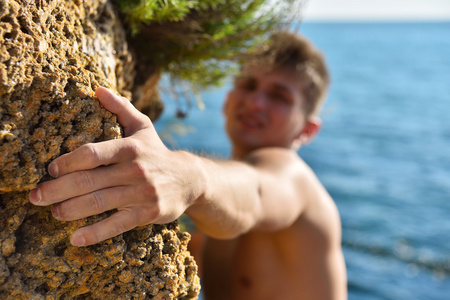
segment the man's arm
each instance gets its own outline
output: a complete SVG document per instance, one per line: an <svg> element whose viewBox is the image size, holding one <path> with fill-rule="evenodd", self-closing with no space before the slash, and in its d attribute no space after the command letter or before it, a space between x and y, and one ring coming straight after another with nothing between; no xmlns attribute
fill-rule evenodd
<svg viewBox="0 0 450 300"><path fill-rule="evenodd" d="M272 231L285 228L293 223L298 217L303 209L305 202L299 180L301 176L298 171L299 159L294 152L283 149L268 148L255 151L248 156L245 161L214 161L200 158L207 177L206 181L205 194L195 204L188 208L186 212L201 231L212 237L219 238L232 238L251 230L259 230Z"/></svg>
<svg viewBox="0 0 450 300"><path fill-rule="evenodd" d="M55 218L67 221L74 220L98 214L109 210L118 209L112 216L97 223L77 230L71 237L72 244L79 246L91 245L112 237L136 227L152 223L167 223L175 220L185 211L203 232L217 238L231 238L255 228L270 230L287 226L294 221L301 211L303 204L298 188L295 183L297 179L291 165L296 161L295 154L285 150L268 149L254 153L247 162L230 161L219 162L196 156L185 151L171 151L166 148L158 136L150 120L134 108L127 99L115 95L105 88L98 88L96 93L102 105L108 110L116 114L125 131L125 138L93 144L87 144L54 160L49 166L49 172L55 179L41 184L30 192L30 200L33 204L43 206L53 204L52 212Z"/></svg>

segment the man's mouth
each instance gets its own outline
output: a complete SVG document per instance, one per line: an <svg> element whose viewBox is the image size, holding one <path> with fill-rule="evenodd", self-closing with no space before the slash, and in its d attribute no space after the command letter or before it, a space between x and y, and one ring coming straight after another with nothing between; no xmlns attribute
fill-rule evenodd
<svg viewBox="0 0 450 300"><path fill-rule="evenodd" d="M237 117L237 119L240 123L242 125L246 128L249 129L262 129L264 126L264 121L259 117L255 116L252 114L239 114Z"/></svg>

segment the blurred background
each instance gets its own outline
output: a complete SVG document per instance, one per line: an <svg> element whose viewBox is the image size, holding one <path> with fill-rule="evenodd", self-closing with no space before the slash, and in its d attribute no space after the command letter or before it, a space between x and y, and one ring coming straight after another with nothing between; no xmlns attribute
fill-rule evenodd
<svg viewBox="0 0 450 300"><path fill-rule="evenodd" d="M348 272L349 300L409 299L440 300L450 299L450 12L450 0L339 0L305 0L301 23L292 26L315 43L325 54L331 71L332 83L327 102L322 113L323 129L314 142L299 151L300 156L312 167L338 205L343 225L343 243ZM181 120L176 118L177 103L170 99L171 95L164 93L166 108L162 117L155 125L166 143L172 148L206 152L221 157L228 157L230 149L224 132L221 111L222 102L231 82L221 88L202 92L202 98L207 108L191 107L187 117Z"/></svg>

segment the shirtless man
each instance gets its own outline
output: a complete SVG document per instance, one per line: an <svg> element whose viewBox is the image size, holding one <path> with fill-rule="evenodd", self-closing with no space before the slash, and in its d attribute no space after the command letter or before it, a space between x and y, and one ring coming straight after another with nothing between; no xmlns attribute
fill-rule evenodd
<svg viewBox="0 0 450 300"><path fill-rule="evenodd" d="M194 250L200 265L205 299L250 300L347 299L346 273L341 244L341 225L338 211L333 201L312 171L297 154L298 148L311 140L320 129L320 120L317 116L329 82L327 69L321 54L308 42L296 34L281 32L272 37L270 47L262 50L248 58L225 102L226 130L232 142L232 161L218 161L200 157L184 151L170 151L161 142L150 120L134 108L128 100L115 95L105 88L98 88L96 93L102 105L117 116L125 131L125 138L93 144L88 144L58 158L49 165L49 172L55 179L41 184L30 192L30 201L37 205L53 205L52 214L59 220L74 220L116 209L110 217L95 224L77 230L70 238L74 246L88 246L112 237L138 226L154 223L169 223L185 212L207 237L201 248Z"/></svg>

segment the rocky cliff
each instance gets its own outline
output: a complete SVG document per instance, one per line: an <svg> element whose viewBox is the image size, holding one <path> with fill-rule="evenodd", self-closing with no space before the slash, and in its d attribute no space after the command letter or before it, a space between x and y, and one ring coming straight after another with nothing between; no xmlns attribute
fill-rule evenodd
<svg viewBox="0 0 450 300"><path fill-rule="evenodd" d="M120 138L121 130L115 116L101 108L94 96L94 90L98 85L106 86L131 99L132 91L139 91L139 87L134 86L134 60L126 41L124 30L111 3L106 0L21 0L0 0L0 295L1 299L189 299L197 297L199 290L196 264L186 249L190 235L180 232L176 223L143 227L91 247L81 248L71 247L68 238L73 231L104 216L95 217L75 222L59 222L52 217L49 208L34 207L28 203L28 191L47 178L46 168L51 160L85 143ZM149 90L156 80L152 78L143 85ZM149 97L148 93L140 92L144 97ZM137 102L146 102L140 97Z"/></svg>

